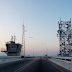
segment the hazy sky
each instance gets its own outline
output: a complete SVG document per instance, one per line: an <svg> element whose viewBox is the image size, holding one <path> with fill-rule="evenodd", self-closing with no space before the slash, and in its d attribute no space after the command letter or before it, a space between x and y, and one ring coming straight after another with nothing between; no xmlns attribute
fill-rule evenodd
<svg viewBox="0 0 72 72"><path fill-rule="evenodd" d="M15 35L13 34L16 33L16 40L17 38L16 42L18 43L22 43L22 31L23 17L24 14L24 24L27 31L25 34L26 39L28 37L32 37L34 38L30 38L26 40L26 55L33 55L33 49L36 48L35 51L35 56L36 54L39 55L45 55L46 51L46 46L41 44L42 43L46 44L48 48L48 55L56 55L59 49L59 41L57 37L58 23L59 19L60 21L60 16L62 20L66 21L70 20L71 17L72 19L72 1L70 0L0 0L0 49L2 48L6 48L5 46L5 42L9 41L11 39L11 35ZM3 54L4 53L0 53L2 56Z"/></svg>

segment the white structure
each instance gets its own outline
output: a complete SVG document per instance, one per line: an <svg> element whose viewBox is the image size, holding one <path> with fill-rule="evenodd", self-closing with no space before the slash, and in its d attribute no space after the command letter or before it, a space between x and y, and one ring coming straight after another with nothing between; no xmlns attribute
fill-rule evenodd
<svg viewBox="0 0 72 72"><path fill-rule="evenodd" d="M7 42L6 45L6 50L2 50L1 52L5 52L7 55L8 56L20 56L21 49L22 45L18 43L15 43L15 35L14 38L14 42L13 39L13 35L11 41Z"/></svg>

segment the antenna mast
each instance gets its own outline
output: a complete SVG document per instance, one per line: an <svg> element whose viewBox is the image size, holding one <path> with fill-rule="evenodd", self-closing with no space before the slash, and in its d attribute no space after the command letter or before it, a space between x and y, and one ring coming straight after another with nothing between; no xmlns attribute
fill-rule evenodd
<svg viewBox="0 0 72 72"><path fill-rule="evenodd" d="M25 58L25 30L24 21L24 17L23 15L23 20L22 31L22 51L21 51Z"/></svg>
<svg viewBox="0 0 72 72"><path fill-rule="evenodd" d="M13 36L11 34L11 41L13 41Z"/></svg>
<svg viewBox="0 0 72 72"><path fill-rule="evenodd" d="M16 37L14 32L14 43L15 41L15 37Z"/></svg>

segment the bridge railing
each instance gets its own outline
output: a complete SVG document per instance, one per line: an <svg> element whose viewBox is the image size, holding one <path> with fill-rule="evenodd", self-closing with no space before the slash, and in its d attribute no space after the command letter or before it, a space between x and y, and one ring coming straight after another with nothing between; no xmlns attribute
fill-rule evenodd
<svg viewBox="0 0 72 72"><path fill-rule="evenodd" d="M72 57L52 57L52 59L59 60L64 62L68 62L72 63Z"/></svg>
<svg viewBox="0 0 72 72"><path fill-rule="evenodd" d="M16 58L21 58L21 56L0 56L0 59L5 59Z"/></svg>

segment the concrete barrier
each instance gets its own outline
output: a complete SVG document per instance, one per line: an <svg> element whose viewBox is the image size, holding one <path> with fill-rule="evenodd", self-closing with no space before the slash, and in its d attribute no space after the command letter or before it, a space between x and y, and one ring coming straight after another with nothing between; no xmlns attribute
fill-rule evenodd
<svg viewBox="0 0 72 72"><path fill-rule="evenodd" d="M2 64L12 62L22 60L21 56L0 56L0 64ZM24 59L25 59L25 58L24 57Z"/></svg>
<svg viewBox="0 0 72 72"><path fill-rule="evenodd" d="M69 63L72 63L72 57L52 57L52 59L60 60L61 61Z"/></svg>
<svg viewBox="0 0 72 72"><path fill-rule="evenodd" d="M21 58L21 56L0 56L0 59L4 59L15 58Z"/></svg>
<svg viewBox="0 0 72 72"><path fill-rule="evenodd" d="M58 61L53 59L49 59L50 61L62 67L71 71L72 71L72 64L70 63L66 63Z"/></svg>

